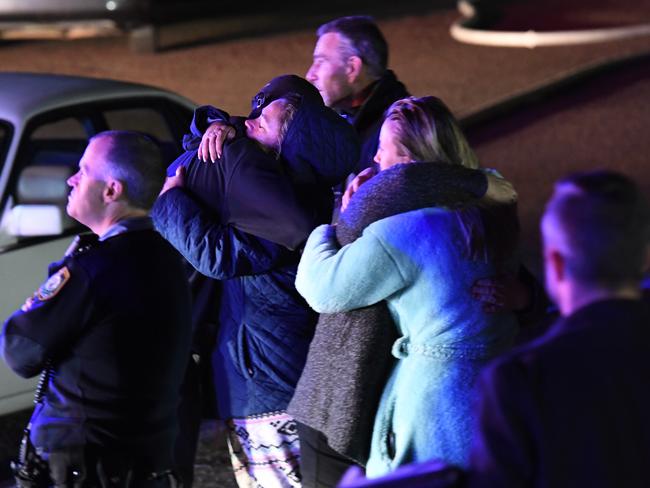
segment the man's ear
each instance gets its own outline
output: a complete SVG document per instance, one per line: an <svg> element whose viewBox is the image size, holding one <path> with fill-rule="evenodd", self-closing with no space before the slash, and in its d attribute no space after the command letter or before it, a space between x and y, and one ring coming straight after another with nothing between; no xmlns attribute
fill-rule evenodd
<svg viewBox="0 0 650 488"><path fill-rule="evenodd" d="M566 278L566 265L564 257L559 250L555 249L549 249L546 253L547 268L551 270L554 275L556 282L563 282Z"/></svg>
<svg viewBox="0 0 650 488"><path fill-rule="evenodd" d="M363 62L361 58L353 55L348 58L346 68L346 72L349 83L354 83L361 75L363 68Z"/></svg>
<svg viewBox="0 0 650 488"><path fill-rule="evenodd" d="M110 178L106 183L103 194L105 203L108 203L116 201L121 198L124 194L125 188L124 184L120 181L116 179Z"/></svg>

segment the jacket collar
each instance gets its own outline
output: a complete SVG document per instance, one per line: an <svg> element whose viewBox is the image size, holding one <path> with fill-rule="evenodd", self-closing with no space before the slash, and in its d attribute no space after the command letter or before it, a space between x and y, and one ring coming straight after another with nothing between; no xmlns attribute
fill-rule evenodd
<svg viewBox="0 0 650 488"><path fill-rule="evenodd" d="M616 298L596 301L582 307L569 316L559 319L550 329L546 337L550 338L588 328L595 323L602 323L609 320L613 325L622 318L620 317L631 317L631 314L650 314L650 301L643 298L635 300L629 299L620 299Z"/></svg>
<svg viewBox="0 0 650 488"><path fill-rule="evenodd" d="M151 218L147 216L148 217L137 217L124 219L119 221L113 225L103 234L99 238L99 242L104 241L114 236L128 232L153 229L153 224Z"/></svg>
<svg viewBox="0 0 650 488"><path fill-rule="evenodd" d="M385 74L374 84L370 87L371 89L360 107L352 118L353 125L358 131L362 131L382 120L385 110L395 101L407 97L409 94L404 85L398 80L393 71L387 70Z"/></svg>

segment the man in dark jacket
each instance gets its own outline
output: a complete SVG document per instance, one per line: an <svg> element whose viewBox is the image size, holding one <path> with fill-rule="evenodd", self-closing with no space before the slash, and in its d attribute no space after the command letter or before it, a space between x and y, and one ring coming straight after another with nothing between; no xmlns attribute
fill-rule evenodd
<svg viewBox="0 0 650 488"><path fill-rule="evenodd" d="M304 79L289 75L276 78L257 95L252 116L247 120L229 117L226 113L208 106L196 111L191 134L185 141L186 153L169 169L176 174L169 179L153 211L155 225L201 274L219 281L222 289L217 303L219 324L212 362L220 418L229 420L229 440L233 448L235 473L241 485L256 483L260 486L299 486L298 456L299 446L293 420L284 413L303 367L317 317L297 293L293 285L299 254L297 250L315 225L329 220L333 204L331 187L345 178L359 157L355 134L347 123L325 106L315 88ZM214 120L228 121L235 130L227 138L220 158L213 164L199 162L197 152L203 130ZM186 174L174 171L183 166Z"/></svg>
<svg viewBox="0 0 650 488"><path fill-rule="evenodd" d="M190 334L190 298L181 257L154 229L147 214L163 183L164 170L159 149L153 141L137 133L112 131L102 133L92 138L79 164L79 171L68 180L71 189L67 209L68 214L91 229L94 235L87 235L68 251L62 261L51 264L48 279L6 322L0 338L0 350L7 364L21 376L30 377L44 371L43 389L30 422L31 432L29 438L43 462L31 451L30 458L41 465L57 487L161 487L174 486L171 476L173 443L177 432L176 412L180 386L189 352ZM46 473L37 485L27 484L36 473L24 464L16 474L20 486L49 486Z"/></svg>
<svg viewBox="0 0 650 488"><path fill-rule="evenodd" d="M647 461L650 457L650 391L647 386L650 376L650 306L642 299L639 284L647 262L650 226L647 203L634 183L620 174L609 172L595 172L574 175L557 184L542 221L547 289L563 316L541 339L497 362L484 374L481 385L481 399L478 410L479 426L471 458L470 486L536 487L648 487L650 483Z"/></svg>
<svg viewBox="0 0 650 488"><path fill-rule="evenodd" d="M378 148L379 133L385 112L393 102L409 96L407 89L387 67L388 59L388 45L382 33L372 18L367 16L349 16L335 19L320 26L317 32L318 39L313 54L313 62L306 75L307 79L317 87L327 105L333 108L351 123L360 137L362 146L359 162L354 172L359 173L374 166L373 160ZM528 270L522 268L517 276L490 277L478 281L473 291L477 299L483 301L487 311L497 312L503 309L516 310L523 322L534 322L542 315L547 304L541 288ZM347 188L358 186L358 179ZM342 193L343 188L336 188Z"/></svg>

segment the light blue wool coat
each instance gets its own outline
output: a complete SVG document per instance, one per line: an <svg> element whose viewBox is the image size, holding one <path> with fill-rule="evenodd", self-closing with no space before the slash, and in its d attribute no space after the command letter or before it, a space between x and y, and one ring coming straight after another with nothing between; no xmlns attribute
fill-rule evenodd
<svg viewBox="0 0 650 488"><path fill-rule="evenodd" d="M315 229L308 240L298 269L296 287L314 309L321 313L343 312L367 306L385 299L400 336L393 347L393 355L399 359L384 389L375 421L367 473L371 477L380 476L403 464L436 458L461 466L466 466L470 439L471 409L474 382L482 366L491 358L509 346L516 332L516 320L513 314L484 314L480 302L471 299L470 288L476 279L494 275L496 271L492 265L483 261L472 261L464 256L465 243L454 212L436 208L424 208L381 219L369 225L357 240L341 248L337 244L333 226L321 226Z"/></svg>

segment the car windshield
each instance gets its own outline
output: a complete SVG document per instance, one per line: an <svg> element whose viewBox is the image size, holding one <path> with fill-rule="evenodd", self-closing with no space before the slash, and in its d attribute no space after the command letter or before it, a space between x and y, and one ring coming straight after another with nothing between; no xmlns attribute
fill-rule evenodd
<svg viewBox="0 0 650 488"><path fill-rule="evenodd" d="M9 142L11 131L11 126L7 121L0 120L0 172L1 172L5 162L6 152Z"/></svg>

